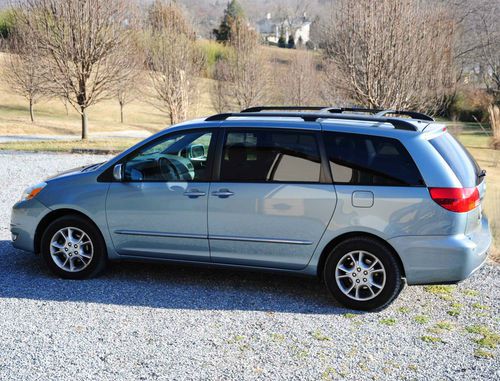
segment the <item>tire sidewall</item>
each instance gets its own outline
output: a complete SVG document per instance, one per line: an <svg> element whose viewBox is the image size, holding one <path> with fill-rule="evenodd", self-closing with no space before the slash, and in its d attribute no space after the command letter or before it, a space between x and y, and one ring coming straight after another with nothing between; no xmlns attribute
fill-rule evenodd
<svg viewBox="0 0 500 381"><path fill-rule="evenodd" d="M94 224L79 216L65 216L55 220L47 227L42 236L41 243L41 255L49 269L58 276L67 279L85 279L96 275L105 265L107 257L104 241L100 232ZM62 269L53 261L50 251L51 240L56 232L66 227L74 227L82 230L88 235L92 242L94 252L91 262L84 270L77 272L69 272Z"/></svg>
<svg viewBox="0 0 500 381"><path fill-rule="evenodd" d="M324 280L328 289L337 300L346 307L359 310L369 311L378 310L383 308L392 302L401 290L402 286L401 272L392 252L374 239L349 239L337 245L328 256L324 270ZM381 262L385 269L386 275L385 285L381 293L374 298L366 301L357 301L350 298L341 291L337 284L335 277L336 266L343 256L350 252L359 250L368 252L375 256Z"/></svg>

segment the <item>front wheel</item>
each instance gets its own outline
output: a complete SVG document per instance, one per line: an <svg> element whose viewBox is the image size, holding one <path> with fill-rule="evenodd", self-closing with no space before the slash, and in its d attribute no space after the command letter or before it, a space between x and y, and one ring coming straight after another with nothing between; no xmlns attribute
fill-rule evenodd
<svg viewBox="0 0 500 381"><path fill-rule="evenodd" d="M44 260L51 271L62 278L73 279L83 279L92 277L98 274L105 266L107 256L104 241L100 232L91 222L79 216L65 216L55 220L48 226L43 235L41 241L41 253Z"/></svg>
<svg viewBox="0 0 500 381"><path fill-rule="evenodd" d="M349 308L367 311L379 310L385 308L398 296L404 285L400 268L391 251L377 240L363 237L347 239L336 246L329 255L325 264L323 276L327 287L332 294L340 303Z"/></svg>

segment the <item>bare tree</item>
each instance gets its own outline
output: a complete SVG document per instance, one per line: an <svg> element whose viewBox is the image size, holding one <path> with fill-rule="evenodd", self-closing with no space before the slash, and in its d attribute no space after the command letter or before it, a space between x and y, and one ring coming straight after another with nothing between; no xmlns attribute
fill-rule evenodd
<svg viewBox="0 0 500 381"><path fill-rule="evenodd" d="M228 89L230 85L227 82L229 77L228 66L224 60L218 60L215 64L213 75L214 80L212 84L210 89L211 97L212 104L217 113L222 113L230 111L231 107L228 95Z"/></svg>
<svg viewBox="0 0 500 381"><path fill-rule="evenodd" d="M118 101L120 108L120 123L124 124L124 109L126 105L136 100L139 93L137 87L139 83L138 78L139 73L131 72L131 75L127 78L123 79L116 87L116 98Z"/></svg>
<svg viewBox="0 0 500 381"><path fill-rule="evenodd" d="M317 103L318 95L318 72L316 68L316 63L313 54L304 50L296 50L289 65L285 66L278 78L278 87L282 94L282 103L291 105L304 106L312 105Z"/></svg>
<svg viewBox="0 0 500 381"><path fill-rule="evenodd" d="M147 40L146 59L154 95L151 103L161 111L167 113L173 125L186 119L188 110L196 95L196 79L200 74L204 66L204 57L196 46L194 34L183 15L181 10L174 4L167 4L161 1L156 1L151 8L149 15L149 28Z"/></svg>
<svg viewBox="0 0 500 381"><path fill-rule="evenodd" d="M500 149L500 107L497 105L492 105L494 104L490 105L489 104L488 111L489 113L491 126L493 134L492 139L492 147L495 149Z"/></svg>
<svg viewBox="0 0 500 381"><path fill-rule="evenodd" d="M217 103L222 105L226 108L232 107L247 108L258 103L263 102L266 97L267 83L268 77L263 54L260 47L257 33L248 27L244 20L238 20L232 24L231 39L229 42L230 49L227 56L219 61L213 78L218 81L212 88L212 99L216 99Z"/></svg>
<svg viewBox="0 0 500 381"><path fill-rule="evenodd" d="M134 16L127 0L108 0L104 2L100 0L21 0L16 15L23 29L27 30L33 39L37 49L44 58L48 66L47 79L50 84L48 88L53 95L67 100L81 115L82 127L82 139L88 139L88 130L87 109L103 99L112 97L117 84L125 78L126 74L123 70L129 50L130 35L133 31L132 24Z"/></svg>
<svg viewBox="0 0 500 381"><path fill-rule="evenodd" d="M403 0L338 0L332 8L331 25L326 27L324 37L327 81L330 88L341 91L350 102L366 106L379 108L410 108L434 113L439 109L454 84L453 75L453 56L454 22L447 14L445 9L435 6L431 9L422 6L422 1Z"/></svg>
<svg viewBox="0 0 500 381"><path fill-rule="evenodd" d="M481 68L481 75L488 92L492 94L496 103L500 105L500 26L498 20L498 15L500 11L500 4L496 2L491 4L490 11L479 14L475 29L477 38L479 39L478 49L478 56Z"/></svg>
<svg viewBox="0 0 500 381"><path fill-rule="evenodd" d="M144 80L144 76L142 70L144 67L144 50L140 41L134 39L132 46L133 48L129 51L127 56L123 62L121 74L121 80L115 85L115 95L120 107L120 123L124 124L124 109L126 105L134 101L141 94L140 85Z"/></svg>
<svg viewBox="0 0 500 381"><path fill-rule="evenodd" d="M6 67L4 68L3 77L13 91L25 98L28 102L29 108L30 119L33 124L34 120L34 106L46 93L47 82L44 73L46 68L36 48L33 43L33 39L24 33L24 39L18 30L15 34L11 35L9 42L9 53L6 58Z"/></svg>
<svg viewBox="0 0 500 381"><path fill-rule="evenodd" d="M479 81L483 81L489 92L493 93L495 87L500 90L500 24L497 19L500 11L500 3L496 0L440 0L453 16L456 26L455 60L459 69L459 79L464 79L465 75L468 81L475 79L477 73Z"/></svg>

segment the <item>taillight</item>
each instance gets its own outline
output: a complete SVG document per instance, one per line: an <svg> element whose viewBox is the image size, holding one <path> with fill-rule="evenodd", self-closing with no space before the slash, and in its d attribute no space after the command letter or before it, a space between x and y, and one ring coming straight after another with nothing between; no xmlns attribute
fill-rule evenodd
<svg viewBox="0 0 500 381"><path fill-rule="evenodd" d="M429 188L430 195L433 200L442 207L450 211L461 213L468 212L476 208L480 202L480 197L478 189L474 187L475 188Z"/></svg>

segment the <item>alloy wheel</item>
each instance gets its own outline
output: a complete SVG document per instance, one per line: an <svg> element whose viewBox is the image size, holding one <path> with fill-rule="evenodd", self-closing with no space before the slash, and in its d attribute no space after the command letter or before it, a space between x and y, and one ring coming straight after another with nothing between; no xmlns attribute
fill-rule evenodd
<svg viewBox="0 0 500 381"><path fill-rule="evenodd" d="M386 278L386 271L381 261L374 255L366 251L358 250L360 251L352 251L343 256L338 263L335 270L335 279L339 288L345 295L354 300L359 301L366 301L374 298L380 294L385 286Z"/></svg>
<svg viewBox="0 0 500 381"><path fill-rule="evenodd" d="M79 272L87 268L92 261L94 250L93 244L88 234L79 228L71 227L66 227L57 231L53 236L50 242L50 252L53 262L61 269L68 272Z"/></svg>

